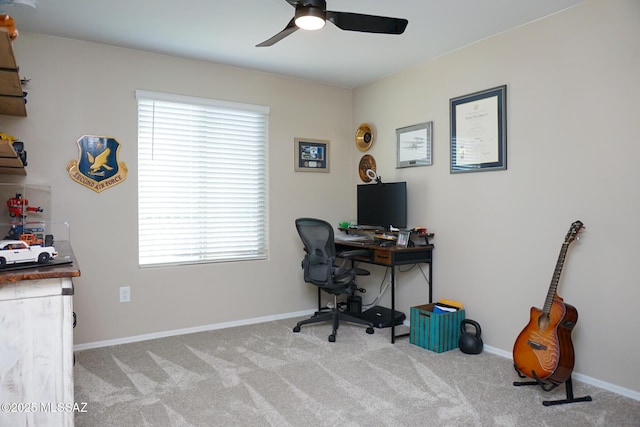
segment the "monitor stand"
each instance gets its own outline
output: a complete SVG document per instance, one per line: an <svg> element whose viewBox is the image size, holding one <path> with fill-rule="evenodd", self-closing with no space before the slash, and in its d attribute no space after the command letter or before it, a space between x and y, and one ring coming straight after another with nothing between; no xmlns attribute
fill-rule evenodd
<svg viewBox="0 0 640 427"><path fill-rule="evenodd" d="M372 323L375 328L387 328L392 326L394 321L396 326L402 324L406 318L405 314L395 310L393 317L391 309L380 306L375 306L361 313L360 318Z"/></svg>

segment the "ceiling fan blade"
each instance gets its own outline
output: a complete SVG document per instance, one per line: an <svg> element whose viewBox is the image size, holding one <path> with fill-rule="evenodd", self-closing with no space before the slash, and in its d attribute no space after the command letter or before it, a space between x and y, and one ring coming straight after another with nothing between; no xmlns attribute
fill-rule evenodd
<svg viewBox="0 0 640 427"><path fill-rule="evenodd" d="M408 23L408 19L386 17L353 13L344 12L326 11L326 19L338 27L343 30L375 33L396 34L402 34Z"/></svg>
<svg viewBox="0 0 640 427"><path fill-rule="evenodd" d="M266 47L271 46L283 39L297 30L299 29L295 24L295 19L292 19L283 30L275 35L269 39L255 46L258 47Z"/></svg>

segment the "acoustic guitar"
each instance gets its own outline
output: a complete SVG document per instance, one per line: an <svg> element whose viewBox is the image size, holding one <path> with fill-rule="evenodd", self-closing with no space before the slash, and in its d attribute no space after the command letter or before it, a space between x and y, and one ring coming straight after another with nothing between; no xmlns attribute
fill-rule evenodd
<svg viewBox="0 0 640 427"><path fill-rule="evenodd" d="M571 374L574 366L574 351L571 339L571 332L577 322L578 316L576 308L564 302L562 298L557 295L557 288L569 245L575 240L583 225L582 221L575 221L571 226L563 242L543 309L532 307L530 311L530 321L517 338L513 350L513 359L516 370L526 376L534 379L542 385L549 384L556 386L567 381Z"/></svg>

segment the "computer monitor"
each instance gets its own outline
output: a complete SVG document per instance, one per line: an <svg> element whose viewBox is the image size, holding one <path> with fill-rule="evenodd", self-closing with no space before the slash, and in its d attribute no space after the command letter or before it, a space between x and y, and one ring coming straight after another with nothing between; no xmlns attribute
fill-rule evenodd
<svg viewBox="0 0 640 427"><path fill-rule="evenodd" d="M357 218L358 226L373 227L383 228L387 231L391 226L402 229L407 227L407 189L406 182L394 182L390 183L380 183L357 185Z"/></svg>

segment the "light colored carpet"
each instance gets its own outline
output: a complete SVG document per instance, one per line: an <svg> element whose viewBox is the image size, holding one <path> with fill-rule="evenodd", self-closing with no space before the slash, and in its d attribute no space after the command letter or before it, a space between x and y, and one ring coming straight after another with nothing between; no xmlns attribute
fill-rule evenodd
<svg viewBox="0 0 640 427"><path fill-rule="evenodd" d="M515 387L511 384L518 379L510 360L485 352L479 355L467 355L455 350L438 354L411 344L407 337L390 344L388 329L378 329L370 336L359 326L341 325L336 343L328 343L329 324L305 326L299 334L291 331L298 318L76 352L75 379L75 402L87 402L86 412L76 415L76 426L173 426L468 426L640 426L640 402L574 380L574 396L592 395L593 401L546 407L541 402L566 398L564 385L547 393L537 386Z"/></svg>

